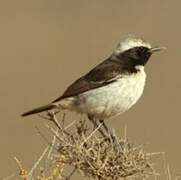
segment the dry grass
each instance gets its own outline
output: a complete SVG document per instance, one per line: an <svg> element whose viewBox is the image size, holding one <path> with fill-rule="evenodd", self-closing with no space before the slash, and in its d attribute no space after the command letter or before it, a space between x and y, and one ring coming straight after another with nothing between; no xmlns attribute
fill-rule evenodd
<svg viewBox="0 0 181 180"><path fill-rule="evenodd" d="M133 176L135 177L138 176L144 178L155 174L152 165L149 161L149 156L146 155L141 147L134 147L125 139L118 138L116 135L112 136L109 134L105 137L98 136L96 133L99 127L89 134L84 122L81 121L76 127L76 132L73 136L69 135L65 135L60 139L60 143L58 147L57 161L62 162L65 164L69 164L79 171L83 177L89 177L95 179L100 179L104 180L109 179L116 180L122 178Z"/></svg>
<svg viewBox="0 0 181 180"><path fill-rule="evenodd" d="M43 118L53 122L56 127L48 126L47 127L53 135L53 140L45 149L42 154L33 166L29 173L24 169L21 163L17 158L15 159L19 168L19 177L24 180L31 180L35 179L40 180L66 180L73 179L73 175L78 172L81 177L81 179L86 178L100 180L134 180L138 179L140 180L158 178L158 174L154 168L151 158L156 153L146 153L143 146L133 146L128 140L126 136L122 137L117 136L114 131L106 131L103 128L101 123L94 129L90 128L87 121L73 122L67 126L64 125L65 115L59 123L56 117L56 113L48 113L48 115ZM170 180L172 179L168 168L167 175L167 179ZM44 163L44 168L40 168L40 163L43 159ZM69 175L65 175L64 171L68 168L69 172ZM104 136L100 131L104 131ZM43 136L40 130L39 133Z"/></svg>

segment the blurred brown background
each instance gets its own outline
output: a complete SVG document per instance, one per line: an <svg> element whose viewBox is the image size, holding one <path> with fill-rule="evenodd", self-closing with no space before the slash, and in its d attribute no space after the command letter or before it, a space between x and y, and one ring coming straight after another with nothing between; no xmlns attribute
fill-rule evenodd
<svg viewBox="0 0 181 180"><path fill-rule="evenodd" d="M142 0L137 1L125 0L56 0L31 0L27 1L21 0L0 0L0 78L1 86L0 90L1 100L0 152L0 180L18 170L12 157L16 156L23 161L23 163L28 170L43 150L46 144L37 132L35 126L44 127L45 122L36 116L24 118L19 117L21 113L32 108L49 102L59 96L71 82L89 70L109 55L121 38L128 34L135 34L143 37L155 45L163 45L169 48L165 51L154 55L149 62L146 68L148 76L144 95L134 108L123 115L109 120L108 123L120 134L125 125L127 125L129 139L136 144L149 143L146 147L149 152L165 151L167 155L167 160L173 173L177 173L181 171L181 160L180 162L181 143L180 139L181 135L180 109L181 87L180 68L181 64L180 55L181 57L180 45L181 25L180 21L181 15L181 1L157 0L148 1ZM72 119L81 117L71 113L67 113L67 118Z"/></svg>

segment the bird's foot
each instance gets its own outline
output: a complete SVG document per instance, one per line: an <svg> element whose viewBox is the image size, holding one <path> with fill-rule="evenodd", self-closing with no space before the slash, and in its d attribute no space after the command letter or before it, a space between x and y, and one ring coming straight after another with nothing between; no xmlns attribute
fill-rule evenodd
<svg viewBox="0 0 181 180"><path fill-rule="evenodd" d="M88 118L90 121L93 124L94 127L93 127L93 132L96 128L98 128L98 130L103 137L107 137L104 131L101 129L101 127L99 127L99 124L98 124L96 119L92 118L92 117L88 116ZM103 124L102 125L103 125ZM99 127L99 128L98 127Z"/></svg>
<svg viewBox="0 0 181 180"><path fill-rule="evenodd" d="M112 131L110 131L110 130L106 124L105 124L104 120L99 120L99 122L103 125L104 129L105 130L107 135L110 136L113 141L115 140L115 136L114 136Z"/></svg>
<svg viewBox="0 0 181 180"><path fill-rule="evenodd" d="M99 121L103 126L106 132L109 133L109 129L105 123L104 120L99 120Z"/></svg>

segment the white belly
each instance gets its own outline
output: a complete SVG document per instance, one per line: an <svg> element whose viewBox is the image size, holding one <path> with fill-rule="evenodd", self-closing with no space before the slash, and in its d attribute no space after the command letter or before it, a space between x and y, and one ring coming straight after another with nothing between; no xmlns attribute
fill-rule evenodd
<svg viewBox="0 0 181 180"><path fill-rule="evenodd" d="M122 113L126 111L132 106L136 103L141 96L142 95L145 83L146 75L143 67L139 67L139 72L135 74L130 75L126 75L115 82L103 87L88 91L82 94L77 97L78 102L76 107L74 107L76 111L88 114L100 119L104 119Z"/></svg>

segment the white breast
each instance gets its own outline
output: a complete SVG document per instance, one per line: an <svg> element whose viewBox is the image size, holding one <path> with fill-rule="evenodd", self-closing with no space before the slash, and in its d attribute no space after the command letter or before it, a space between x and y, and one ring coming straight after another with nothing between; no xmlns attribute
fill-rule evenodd
<svg viewBox="0 0 181 180"><path fill-rule="evenodd" d="M124 112L137 102L141 95L142 95L145 83L146 75L144 71L144 67L142 66L138 66L140 67L137 67L139 71L136 73L131 74L133 75L125 75L121 77L115 82L103 87L92 90L91 90L80 95L79 96L77 100L78 100L77 107L76 105L75 110L80 112L89 114L101 119L104 119Z"/></svg>

